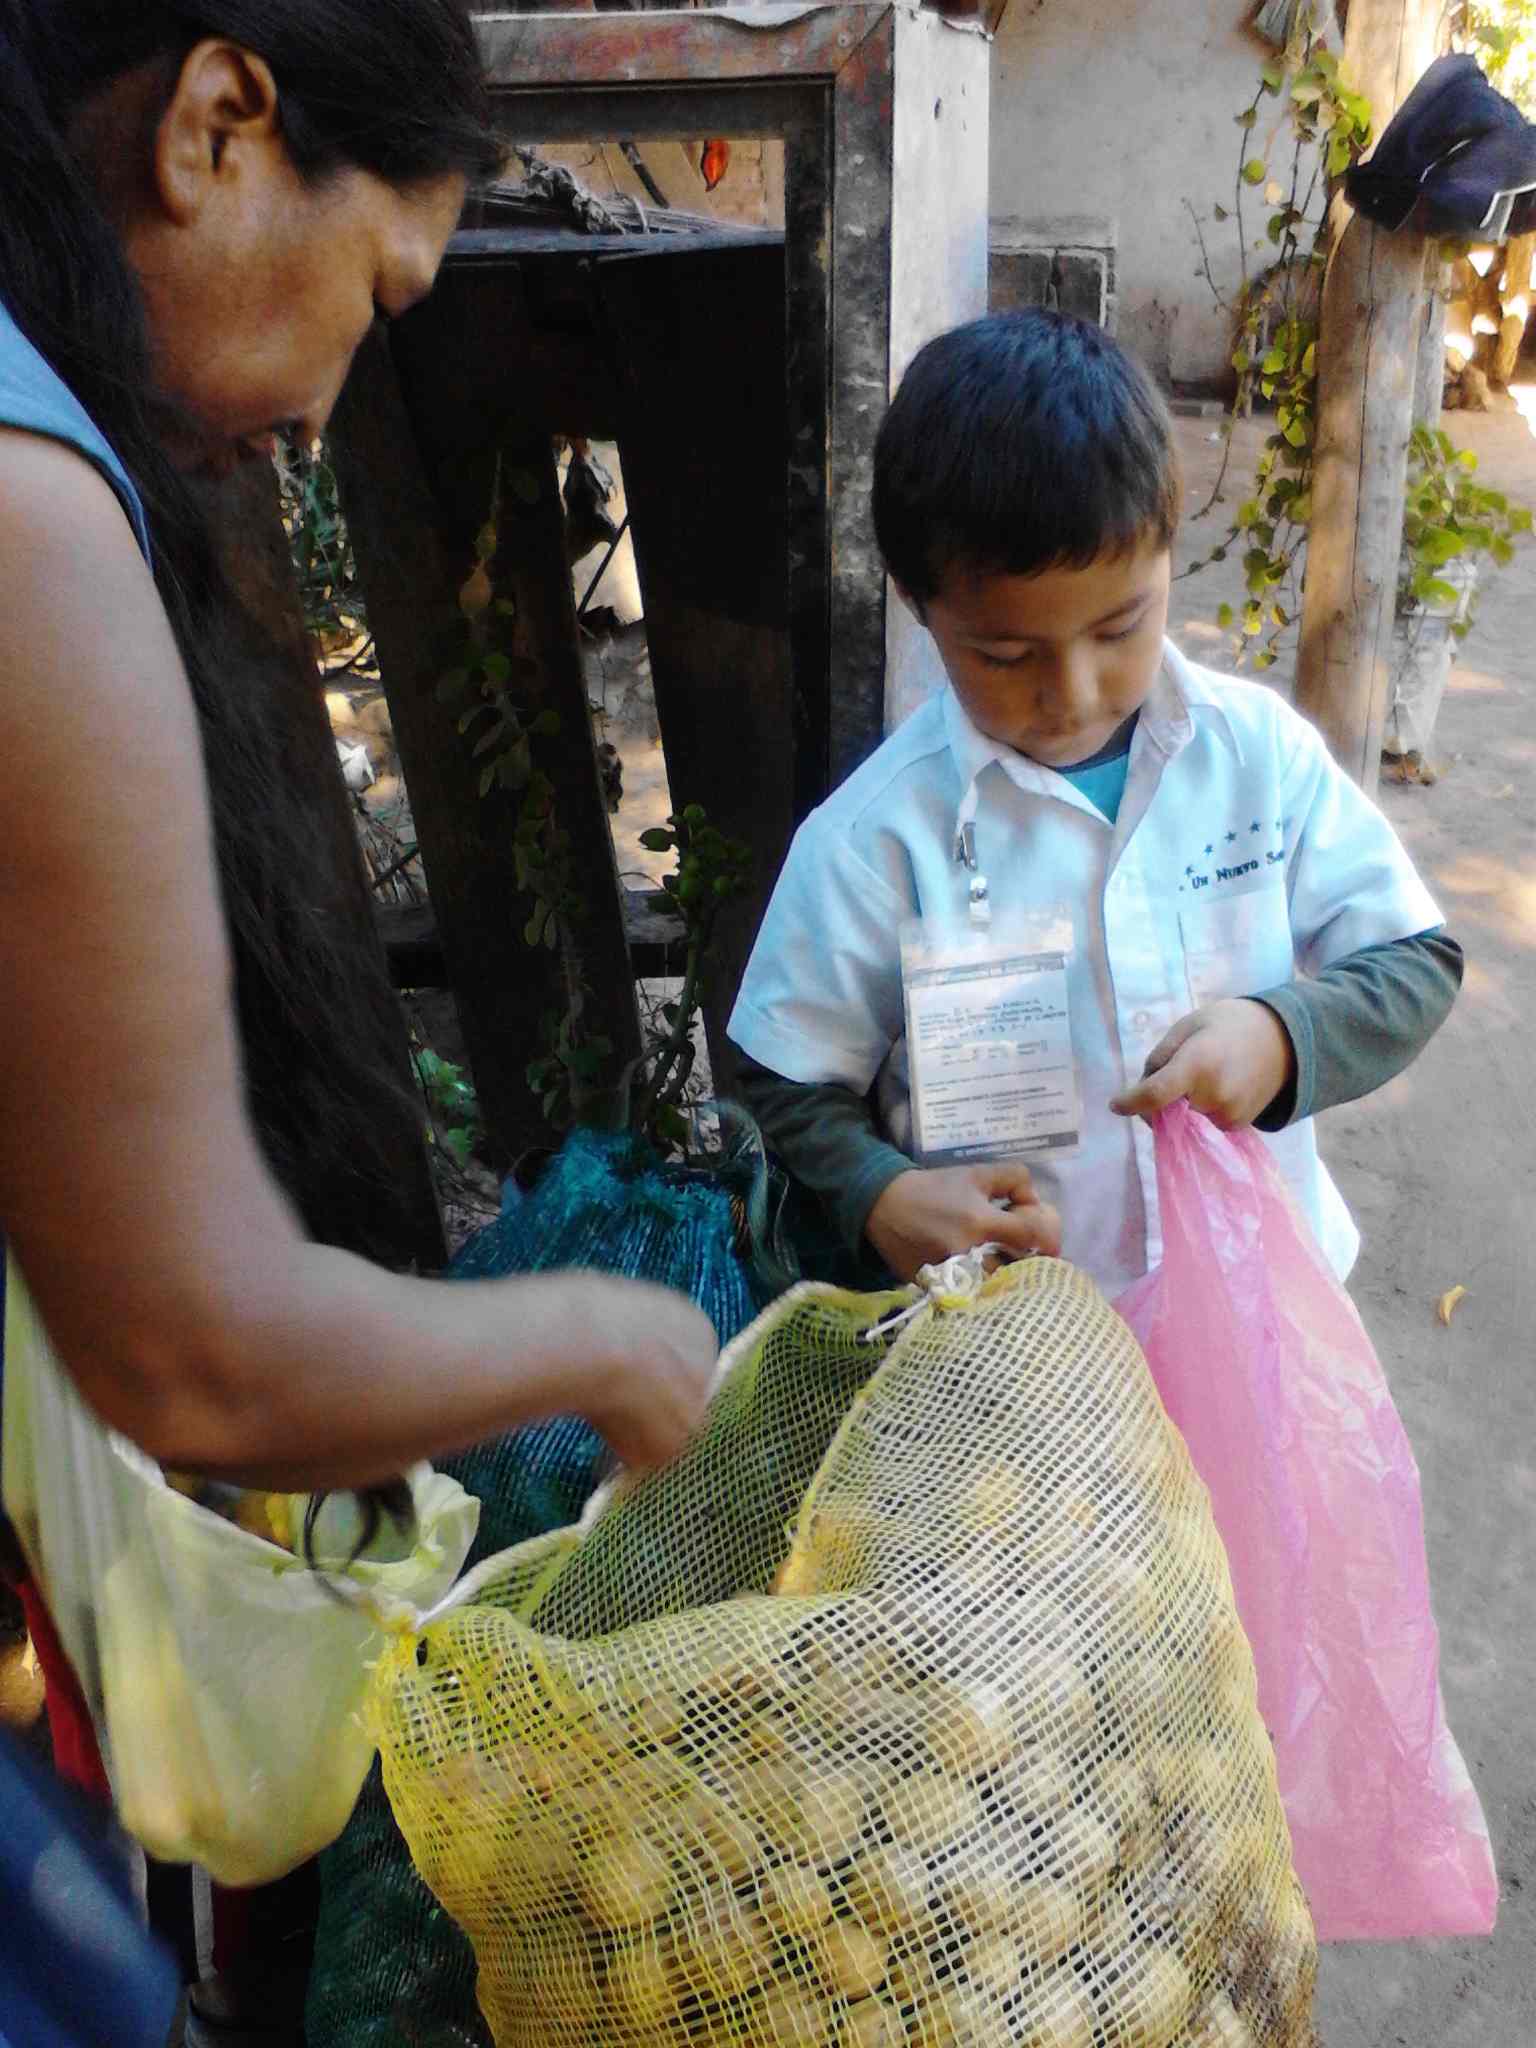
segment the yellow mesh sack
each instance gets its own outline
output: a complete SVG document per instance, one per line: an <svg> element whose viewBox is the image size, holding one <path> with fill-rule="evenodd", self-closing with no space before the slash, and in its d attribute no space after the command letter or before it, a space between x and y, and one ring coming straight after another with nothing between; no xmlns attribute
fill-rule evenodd
<svg viewBox="0 0 1536 2048"><path fill-rule="evenodd" d="M1205 1496L1130 1333L1089 1281L1063 1262L1037 1259L1006 1268L966 1299L796 1288L730 1347L705 1431L675 1467L612 1492L583 1526L495 1558L380 1663L370 1708L390 1797L420 1872L475 1944L481 2003L499 2048L777 2048L1310 2048L1315 1942L1291 1855L1246 1640Z"/></svg>

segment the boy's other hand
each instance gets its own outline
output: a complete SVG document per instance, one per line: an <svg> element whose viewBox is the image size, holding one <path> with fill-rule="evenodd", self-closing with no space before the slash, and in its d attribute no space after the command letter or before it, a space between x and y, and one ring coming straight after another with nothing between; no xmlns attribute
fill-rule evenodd
<svg viewBox="0 0 1536 2048"><path fill-rule="evenodd" d="M899 1175L877 1199L866 1224L866 1237L895 1274L910 1282L919 1268L988 1242L1000 1244L1014 1257L1033 1252L1060 1254L1060 1220L1055 1208L1038 1200L1029 1172L1015 1162L997 1162L966 1167L914 1169Z"/></svg>
<svg viewBox="0 0 1536 2048"><path fill-rule="evenodd" d="M1289 1035L1276 1012L1255 999L1223 999L1182 1018L1150 1052L1141 1082L1112 1099L1110 1106L1117 1115L1152 1117L1180 1098L1223 1129L1251 1124L1296 1076L1295 1054Z"/></svg>

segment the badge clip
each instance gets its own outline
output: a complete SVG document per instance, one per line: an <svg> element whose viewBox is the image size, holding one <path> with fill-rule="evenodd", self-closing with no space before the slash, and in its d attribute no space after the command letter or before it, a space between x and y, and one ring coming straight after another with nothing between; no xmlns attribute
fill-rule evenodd
<svg viewBox="0 0 1536 2048"><path fill-rule="evenodd" d="M974 822L966 821L957 831L954 850L956 862L966 868L970 874L968 897L970 922L974 927L990 927L992 915L988 879L979 869Z"/></svg>

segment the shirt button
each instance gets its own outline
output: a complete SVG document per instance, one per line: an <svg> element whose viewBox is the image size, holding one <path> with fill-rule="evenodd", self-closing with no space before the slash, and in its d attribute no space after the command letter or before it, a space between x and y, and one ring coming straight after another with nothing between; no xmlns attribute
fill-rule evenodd
<svg viewBox="0 0 1536 2048"><path fill-rule="evenodd" d="M1145 1029L1152 1023L1151 1013L1147 1010L1143 1009L1136 1012L1133 1019L1134 1026L1139 1029Z"/></svg>

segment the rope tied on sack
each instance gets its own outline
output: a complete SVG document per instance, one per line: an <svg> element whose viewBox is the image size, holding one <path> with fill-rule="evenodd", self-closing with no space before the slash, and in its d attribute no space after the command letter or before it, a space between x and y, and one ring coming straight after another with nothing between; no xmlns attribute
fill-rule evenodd
<svg viewBox="0 0 1536 2048"><path fill-rule="evenodd" d="M990 1275L986 1260L1003 1253L1006 1247L996 1242L989 1242L918 1269L914 1285L922 1291L911 1304L869 1327L860 1337L861 1343L885 1342L928 1308L941 1311L961 1308L977 1297Z"/></svg>

